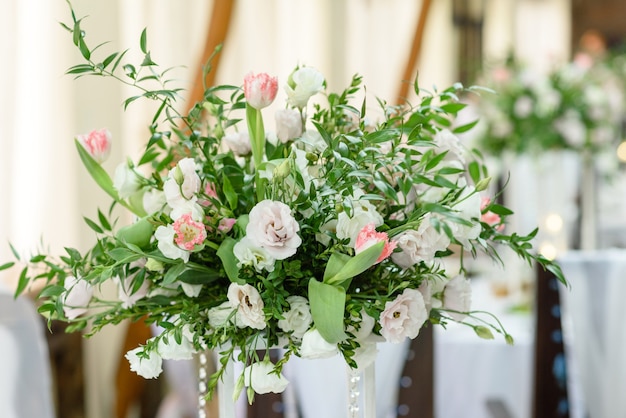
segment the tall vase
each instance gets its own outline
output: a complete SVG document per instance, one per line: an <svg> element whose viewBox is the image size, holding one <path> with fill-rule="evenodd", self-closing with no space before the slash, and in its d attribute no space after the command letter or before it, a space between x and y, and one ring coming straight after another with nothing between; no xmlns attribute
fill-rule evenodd
<svg viewBox="0 0 626 418"><path fill-rule="evenodd" d="M374 362L361 370L356 370L346 367L348 395L346 409L348 418L376 418L375 364ZM235 369L233 361L229 360L226 364L222 378L218 383L218 402L219 418L236 418L236 410L233 395L235 388ZM203 411L202 392L201 391L200 410L200 418L207 417ZM207 376L202 371L202 359L200 362L200 385L202 390L202 375Z"/></svg>
<svg viewBox="0 0 626 418"><path fill-rule="evenodd" d="M595 179L595 170L592 153L587 151L582 154L582 163L580 201L581 216L580 219L580 250L593 250L597 248L596 202Z"/></svg>

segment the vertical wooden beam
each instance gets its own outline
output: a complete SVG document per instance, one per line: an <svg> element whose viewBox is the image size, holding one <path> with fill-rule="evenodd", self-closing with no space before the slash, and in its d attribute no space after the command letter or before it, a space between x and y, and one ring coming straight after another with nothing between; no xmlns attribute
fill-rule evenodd
<svg viewBox="0 0 626 418"><path fill-rule="evenodd" d="M431 4L431 0L422 0L422 4L420 10L409 55L402 78L401 79L396 100L396 104L402 104L406 102L409 86L415 75L415 70L421 51L424 31Z"/></svg>

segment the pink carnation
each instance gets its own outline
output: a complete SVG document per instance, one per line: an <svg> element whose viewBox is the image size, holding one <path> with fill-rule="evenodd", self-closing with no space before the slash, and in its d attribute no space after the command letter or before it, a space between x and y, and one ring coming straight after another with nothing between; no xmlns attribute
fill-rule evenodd
<svg viewBox="0 0 626 418"><path fill-rule="evenodd" d="M397 244L395 241L389 241L388 235L383 232L376 232L374 223L369 223L361 229L356 239L355 248L357 254L374 245L380 242L384 242L384 248L376 263L379 263L391 255Z"/></svg>
<svg viewBox="0 0 626 418"><path fill-rule="evenodd" d="M201 245L207 237L206 229L202 223L193 220L190 213L186 213L181 216L174 222L173 226L175 233L174 241L180 248L188 251L192 251L196 245Z"/></svg>

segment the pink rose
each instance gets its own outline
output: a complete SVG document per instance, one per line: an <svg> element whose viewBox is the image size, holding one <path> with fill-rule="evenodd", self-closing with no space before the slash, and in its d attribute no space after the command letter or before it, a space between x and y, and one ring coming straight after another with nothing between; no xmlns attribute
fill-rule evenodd
<svg viewBox="0 0 626 418"><path fill-rule="evenodd" d="M400 343L407 337L412 339L416 338L424 322L428 319L428 315L422 294L418 290L412 289L405 289L403 293L397 297L394 301L390 301L385 304L385 309L381 313L379 321L381 325L381 334L388 342L395 343Z"/></svg>
<svg viewBox="0 0 626 418"><path fill-rule="evenodd" d="M104 129L94 130L86 134L77 135L77 139L94 160L101 164L108 158L111 148L111 140L112 136L109 130L102 128Z"/></svg>
<svg viewBox="0 0 626 418"><path fill-rule="evenodd" d="M265 73L261 73L256 75L252 73L248 73L244 78L244 93L247 103L252 107L256 109L261 109L270 105L274 100L276 96L278 88L278 82L276 77L272 77Z"/></svg>
<svg viewBox="0 0 626 418"><path fill-rule="evenodd" d="M376 232L374 223L370 223L363 227L356 239L355 248L356 255L375 244L381 242L385 243L381 254L375 263L379 263L391 255L397 244L395 241L390 242L387 234L383 232Z"/></svg>
<svg viewBox="0 0 626 418"><path fill-rule="evenodd" d="M278 260L283 260L295 254L302 241L298 233L300 226L291 214L291 209L285 204L279 201L265 200L255 205L250 212L249 217L249 222L246 228L246 235L254 244L263 248L274 258Z"/></svg>

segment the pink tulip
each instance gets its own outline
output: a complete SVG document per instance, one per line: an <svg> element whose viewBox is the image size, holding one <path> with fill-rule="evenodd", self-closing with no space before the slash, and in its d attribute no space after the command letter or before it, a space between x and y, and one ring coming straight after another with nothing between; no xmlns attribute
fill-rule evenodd
<svg viewBox="0 0 626 418"><path fill-rule="evenodd" d="M278 82L276 77L272 77L265 73L261 73L256 75L252 73L248 73L244 79L244 93L247 103L252 107L259 110L268 106L273 102L276 96L278 88Z"/></svg>
<svg viewBox="0 0 626 418"><path fill-rule="evenodd" d="M108 158L111 148L111 140L112 136L109 130L105 128L91 131L87 134L78 135L77 139L94 160L101 164L103 162Z"/></svg>
<svg viewBox="0 0 626 418"><path fill-rule="evenodd" d="M356 238L355 249L356 254L357 254L374 245L380 242L384 242L384 248L376 263L379 263L391 255L397 244L395 241L389 241L388 235L383 232L376 232L374 223L370 223L363 227Z"/></svg>

